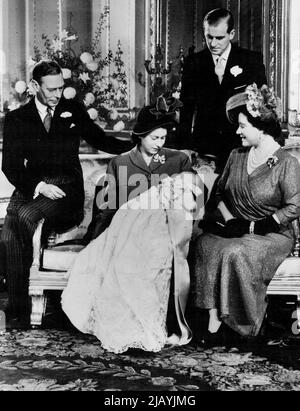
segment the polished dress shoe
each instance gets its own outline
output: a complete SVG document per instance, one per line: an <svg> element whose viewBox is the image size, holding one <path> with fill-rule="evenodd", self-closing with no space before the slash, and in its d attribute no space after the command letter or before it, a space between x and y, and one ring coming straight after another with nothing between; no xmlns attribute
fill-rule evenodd
<svg viewBox="0 0 300 411"><path fill-rule="evenodd" d="M220 327L216 333L211 333L210 331L206 330L202 337L198 342L198 343L202 348L207 349L219 346L224 346L226 341L224 330L225 328L223 324L223 322Z"/></svg>
<svg viewBox="0 0 300 411"><path fill-rule="evenodd" d="M6 330L10 330L14 329L21 330L25 330L30 329L30 312L26 309L19 310L15 309L7 308L5 311L5 326Z"/></svg>
<svg viewBox="0 0 300 411"><path fill-rule="evenodd" d="M216 333L212 333L206 330L199 342L198 338L198 344L204 348L209 348L225 346L226 347L237 347L240 343L240 335L238 334L225 324L223 322Z"/></svg>

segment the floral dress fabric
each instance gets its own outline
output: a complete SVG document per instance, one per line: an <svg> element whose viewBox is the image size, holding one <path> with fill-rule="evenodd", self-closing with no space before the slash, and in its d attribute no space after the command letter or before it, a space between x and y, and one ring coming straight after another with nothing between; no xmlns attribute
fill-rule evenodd
<svg viewBox="0 0 300 411"><path fill-rule="evenodd" d="M166 342L167 335L166 320L172 270L174 270L175 304L177 319L181 332L179 344L185 344L190 341L191 333L184 317L184 312L189 290L189 269L186 259L188 252L192 229L192 220L191 211L194 205L193 195L194 185L183 184L179 177L175 179L167 178L160 185L152 188L126 203L116 212L109 227L79 254L69 274L68 284L62 295L62 305L63 309L72 322L80 331L95 335L105 349L117 353L125 352L130 347L156 352L162 349Z"/></svg>
<svg viewBox="0 0 300 411"><path fill-rule="evenodd" d="M193 257L193 302L199 308L205 309L218 308L221 319L229 326L242 335L249 336L254 336L258 334L264 317L267 305L266 296L267 287L280 263L289 255L292 250L294 241L291 221L300 215L300 167L297 160L281 148L273 154L279 159L275 164L264 164L257 168L250 176L247 172L247 163L249 150L241 148L232 152L218 184L218 198L223 200L234 217L255 221L275 213L281 224L280 233L270 233L264 236L251 234L246 234L240 238L224 238L208 233L201 235L197 240Z"/></svg>

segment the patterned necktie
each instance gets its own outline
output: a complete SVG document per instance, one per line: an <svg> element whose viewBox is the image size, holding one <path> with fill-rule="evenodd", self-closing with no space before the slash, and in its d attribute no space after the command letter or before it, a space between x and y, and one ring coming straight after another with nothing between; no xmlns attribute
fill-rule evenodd
<svg viewBox="0 0 300 411"><path fill-rule="evenodd" d="M47 113L43 121L44 126L47 132L48 134L51 126L52 115L51 114L52 111L50 107L48 105L47 109Z"/></svg>
<svg viewBox="0 0 300 411"><path fill-rule="evenodd" d="M221 84L223 79L225 68L223 64L222 58L220 57L218 57L216 61L215 70L216 75L218 76L219 82Z"/></svg>

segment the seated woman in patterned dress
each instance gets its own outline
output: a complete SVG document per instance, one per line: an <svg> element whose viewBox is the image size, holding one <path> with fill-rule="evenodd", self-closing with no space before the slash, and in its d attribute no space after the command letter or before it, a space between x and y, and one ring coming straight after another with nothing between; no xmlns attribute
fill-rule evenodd
<svg viewBox="0 0 300 411"><path fill-rule="evenodd" d="M195 285L192 299L195 307L209 311L208 330L205 335L209 341L218 340L213 337L223 322L241 336L257 336L261 327L267 306L266 297L267 286L279 265L292 251L294 239L291 222L300 215L300 167L297 160L281 148L277 141L281 135L277 99L271 90L265 85L260 89L254 84L241 93L230 98L227 104L227 114L229 119L238 124L237 134L241 137L242 147L232 151L218 184L215 199L215 214L211 213L200 223L204 233L197 238L193 259L193 268Z"/></svg>

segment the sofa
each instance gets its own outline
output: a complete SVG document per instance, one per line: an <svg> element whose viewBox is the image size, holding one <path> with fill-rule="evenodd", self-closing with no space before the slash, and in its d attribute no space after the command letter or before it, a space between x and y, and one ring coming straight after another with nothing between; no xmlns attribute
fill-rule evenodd
<svg viewBox="0 0 300 411"><path fill-rule="evenodd" d="M42 238L43 221L40 222L34 235L33 240L33 263L30 271L29 288L29 294L32 300L31 327L39 327L42 323L42 319L46 309L47 299L45 292L47 290L62 290L66 287L68 279L68 270L71 266L77 254L84 246L78 241L69 241L72 240L78 240L83 237L92 218L94 204L95 192L101 188L105 177L105 173L109 160L114 156L107 154L81 154L80 158L83 170L85 193L84 219L80 225L66 232L58 234L54 233L48 237L47 241L43 243ZM267 293L269 296L276 295L288 295L295 298L295 317L300 331L300 244L299 221L298 219L293 222L295 239L294 248L291 254L278 268L273 278L268 286ZM287 150L300 161L300 145L293 142L283 147ZM98 207L102 205L97 204Z"/></svg>

